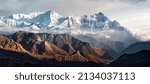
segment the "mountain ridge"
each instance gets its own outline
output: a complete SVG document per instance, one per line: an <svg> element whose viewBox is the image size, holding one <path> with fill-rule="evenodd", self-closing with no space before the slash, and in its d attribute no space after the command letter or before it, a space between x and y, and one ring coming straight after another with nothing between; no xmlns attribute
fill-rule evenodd
<svg viewBox="0 0 150 84"><path fill-rule="evenodd" d="M101 12L91 15L75 16L67 16L65 17L53 11L47 11L45 12L35 12L27 14L13 14L7 17L1 18L0 21L0 30L2 30L2 32L8 32L12 33L18 31L18 30L36 33L42 33L61 34L69 34L73 36L79 35L80 36L84 35L82 36L85 38L85 42L92 43L90 44L94 45L92 40L92 42L89 42L88 37L87 39L88 35L89 34L93 40L94 37L96 45L96 47L103 48L112 55L113 58L118 58L114 56L119 53L120 53L120 51L124 49L129 45L137 41L137 39L133 37L133 35L125 28L119 24L119 22L115 21L117 20L111 21ZM68 47L70 51L68 52L75 52L74 48L70 47L72 45L65 45L62 47ZM116 45L120 42L121 46ZM99 37L97 37L95 39L95 35ZM81 37L77 38L80 39L80 38ZM110 41L110 43L107 42Z"/></svg>
<svg viewBox="0 0 150 84"><path fill-rule="evenodd" d="M121 54L118 55L126 54L130 54L136 52L138 52L142 50L150 50L150 46L148 45L150 45L150 41L146 41L144 42L137 42L133 44L132 44L126 48L126 49L119 53Z"/></svg>
<svg viewBox="0 0 150 84"><path fill-rule="evenodd" d="M27 14L12 14L11 16L5 17L1 17L0 22L0 26L2 27L19 28L23 28L28 27L36 30L48 29L54 28L55 29L57 28L61 29L74 28L79 28L84 29L84 28L88 29L92 28L93 29L115 29L122 30L124 29L116 20L112 21L109 20L104 14L100 12L96 14L90 15L84 15L80 17L78 16L67 16L65 17L53 11L48 11L44 12L35 12Z"/></svg>
<svg viewBox="0 0 150 84"><path fill-rule="evenodd" d="M87 62L104 63L106 64L111 62L112 58L103 50L95 47L95 46L90 45L89 43L83 42L77 39L66 34L55 34L57 35L42 33L32 33L21 31L19 31L11 35L0 35L0 38L5 39L5 38L8 40L2 40L0 41L0 45L0 49L2 49L15 52L24 53L25 53L33 57L34 58L42 60L44 59L48 60L53 59L57 61L66 61ZM16 43L16 45L12 45L12 43ZM11 47L10 49L9 46L6 46L7 45L10 45ZM73 49L73 51L72 52L69 50ZM69 46L67 47L63 47L65 46L63 45ZM20 51L17 51L18 47ZM68 50L64 50L67 48L68 48ZM5 46L5 49L4 47L1 47L2 46ZM44 37L46 38L42 38L42 36ZM11 40L12 42L8 42ZM3 45L4 43L6 44L4 45ZM51 39L53 40L50 40ZM17 47L16 46L17 44ZM70 49L69 47L70 46ZM15 50L12 50L13 49Z"/></svg>
<svg viewBox="0 0 150 84"><path fill-rule="evenodd" d="M149 67L150 65L150 50L143 50L129 54L124 54L122 55L117 59L108 65L108 66L113 67Z"/></svg>

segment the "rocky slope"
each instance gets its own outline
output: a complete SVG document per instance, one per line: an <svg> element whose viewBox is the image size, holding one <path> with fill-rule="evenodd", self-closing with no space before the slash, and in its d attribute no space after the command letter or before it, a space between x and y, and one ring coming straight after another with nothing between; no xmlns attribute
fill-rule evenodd
<svg viewBox="0 0 150 84"><path fill-rule="evenodd" d="M107 64L111 62L112 60L112 59L104 50L91 45L89 43L83 42L73 37L66 34L56 34L38 33L32 33L21 31L19 31L11 35L0 35L1 40L0 41L0 49L5 50L5 52L7 52L11 53L10 51L17 54L17 53L22 54L27 54L28 56L38 60L54 60L58 62L91 62L99 64ZM6 53L2 54L7 56L7 54ZM9 54L8 56L10 56ZM3 58L2 56L1 58ZM15 59L14 57L13 59Z"/></svg>

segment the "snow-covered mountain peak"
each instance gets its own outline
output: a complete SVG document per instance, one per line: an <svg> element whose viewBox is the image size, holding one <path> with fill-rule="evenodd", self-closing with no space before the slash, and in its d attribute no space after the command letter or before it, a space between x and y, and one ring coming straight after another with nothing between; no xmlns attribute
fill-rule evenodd
<svg viewBox="0 0 150 84"><path fill-rule="evenodd" d="M94 15L98 18L102 18L107 17L101 12L97 13Z"/></svg>
<svg viewBox="0 0 150 84"><path fill-rule="evenodd" d="M103 16L105 15L101 12L98 12L97 15L101 15Z"/></svg>
<svg viewBox="0 0 150 84"><path fill-rule="evenodd" d="M0 25L1 27L18 28L25 29L27 28L33 30L33 29L37 29L43 31L48 31L44 29L62 29L66 31L66 30L74 28L85 29L89 29L89 28L93 30L96 29L100 30L105 29L123 29L123 27L116 21L111 21L101 12L91 15L84 15L80 17L78 16L73 16L73 15L65 17L53 11L48 11L44 12L34 12L27 14L13 14L10 16L6 18L0 18Z"/></svg>
<svg viewBox="0 0 150 84"><path fill-rule="evenodd" d="M12 19L22 21L26 19L29 20L33 19L37 17L45 17L50 19L51 18L55 18L60 17L62 16L57 13L53 11L47 11L45 12L34 12L27 14L12 14L7 18Z"/></svg>
<svg viewBox="0 0 150 84"><path fill-rule="evenodd" d="M53 11L47 11L42 14L40 15L45 15L45 17L49 16L49 18L58 18L63 17L61 15Z"/></svg>
<svg viewBox="0 0 150 84"><path fill-rule="evenodd" d="M113 23L119 25L121 24L117 21L115 20L114 20Z"/></svg>
<svg viewBox="0 0 150 84"><path fill-rule="evenodd" d="M53 11L48 11L46 12L45 12L31 19L32 20L28 22L31 22L37 24L49 26L50 27L51 26L55 26L59 18L63 17L57 13Z"/></svg>
<svg viewBox="0 0 150 84"><path fill-rule="evenodd" d="M25 14L11 14L8 18L17 20L24 19L30 19L35 17L43 13L44 12L31 12L33 13Z"/></svg>

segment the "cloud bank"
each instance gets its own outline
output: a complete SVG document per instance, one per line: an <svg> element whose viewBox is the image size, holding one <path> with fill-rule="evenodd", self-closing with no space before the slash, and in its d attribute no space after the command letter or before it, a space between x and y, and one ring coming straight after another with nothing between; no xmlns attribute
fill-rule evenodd
<svg viewBox="0 0 150 84"><path fill-rule="evenodd" d="M116 20L128 29L134 33L134 35L138 36L142 38L150 38L149 32L150 32L150 9L150 0L0 0L0 16L2 15L6 16L11 14L12 13L27 13L35 11L44 11L51 10L55 11L64 16L73 15L79 16L84 15L89 15L97 13L101 11L102 12L109 18L112 20Z"/></svg>

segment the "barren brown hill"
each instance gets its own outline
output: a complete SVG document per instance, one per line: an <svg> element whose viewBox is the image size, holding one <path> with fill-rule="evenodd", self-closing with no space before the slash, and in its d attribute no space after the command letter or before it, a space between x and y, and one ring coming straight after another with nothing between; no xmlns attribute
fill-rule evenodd
<svg viewBox="0 0 150 84"><path fill-rule="evenodd" d="M32 33L31 33L20 31L16 32L15 34L8 36L9 38L14 40L16 42L22 45L24 49L31 53L33 55L37 55L41 56L39 55L48 56L53 56L54 58L55 54L66 55L67 53L63 50L59 48L51 43L49 43L46 41L44 41L40 40L40 39L36 34Z"/></svg>
<svg viewBox="0 0 150 84"><path fill-rule="evenodd" d="M18 43L14 41L12 40L14 39L9 39L5 36L4 35L0 35L0 49L12 50L13 51L27 53L27 51L22 47L23 46Z"/></svg>
<svg viewBox="0 0 150 84"><path fill-rule="evenodd" d="M1 49L0 50L0 67L100 67L105 66L107 65L103 63L87 62L71 61L58 61L54 59L46 60L42 59L44 60L41 60L34 58L29 54L25 53L23 53L12 51Z"/></svg>
<svg viewBox="0 0 150 84"><path fill-rule="evenodd" d="M49 60L53 59L60 62L64 61L69 62L88 62L103 63L107 64L111 62L112 61L110 56L102 49L97 48L94 46L93 46L86 42L83 42L69 35L65 34L55 34L37 33L32 33L21 31L19 31L11 35L6 36L4 35L0 35L0 48L3 49L17 52L26 53L33 57L37 59L44 60Z"/></svg>
<svg viewBox="0 0 150 84"><path fill-rule="evenodd" d="M50 42L62 49L70 54L72 54L78 51L79 51L81 55L85 57L87 59L91 61L98 62L104 62L104 61L105 60L108 60L106 61L105 62L105 63L107 62L108 64L112 58L109 56L105 50L98 48L86 42L83 42L67 34L45 34L41 33L43 34L38 34L39 36L42 40ZM103 61L101 61L102 58L103 60Z"/></svg>

